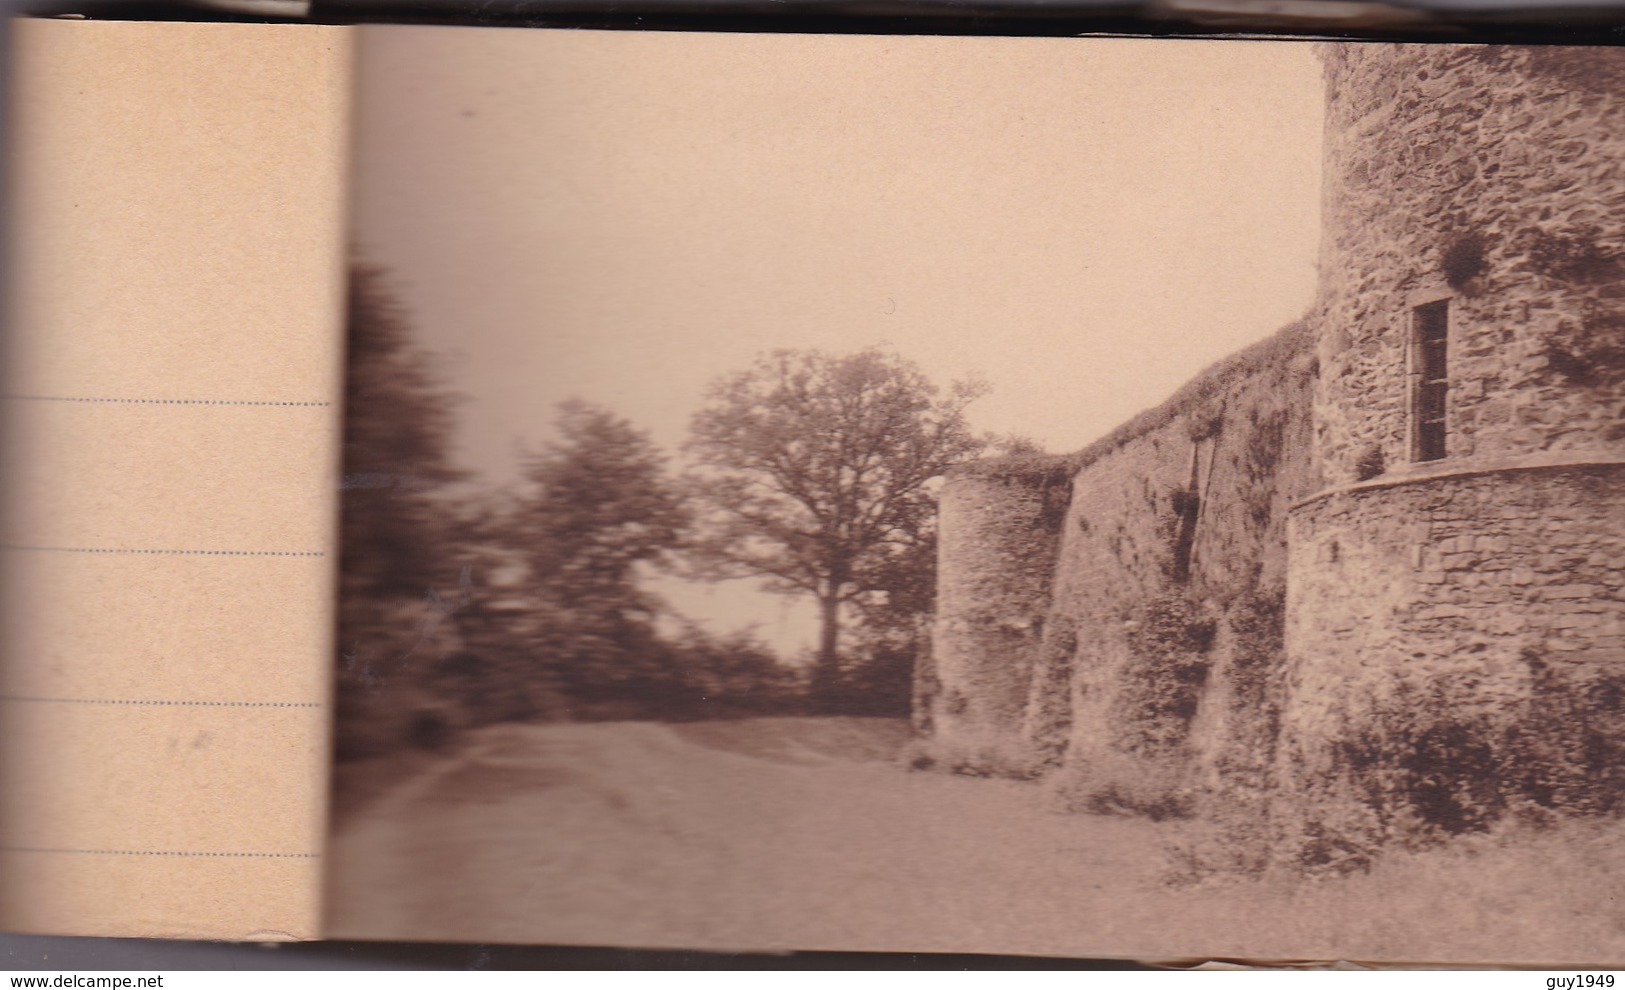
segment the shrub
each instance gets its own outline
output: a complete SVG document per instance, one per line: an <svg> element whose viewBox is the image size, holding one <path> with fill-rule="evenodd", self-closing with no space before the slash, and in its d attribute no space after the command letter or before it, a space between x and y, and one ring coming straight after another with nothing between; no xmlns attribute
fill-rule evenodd
<svg viewBox="0 0 1625 990"><path fill-rule="evenodd" d="M1352 736L1335 748L1332 778L1311 784L1291 856L1310 871L1370 863L1379 848L1426 848L1453 837L1487 833L1513 820L1536 824L1619 815L1625 801L1625 675L1578 665L1551 666L1535 651L1522 655L1530 676L1522 700L1494 705L1444 676L1396 694L1389 704L1371 707Z"/></svg>
<svg viewBox="0 0 1625 990"><path fill-rule="evenodd" d="M1086 764L1074 762L1052 775L1048 782L1051 799L1060 810L1092 814L1146 817L1158 821L1189 818L1196 811L1196 793L1189 785L1184 767L1178 761L1120 753L1107 753L1095 757Z"/></svg>
<svg viewBox="0 0 1625 990"><path fill-rule="evenodd" d="M1183 594L1175 591L1142 605L1128 638L1132 656L1118 704L1121 723L1126 729L1118 741L1126 751L1148 755L1167 755L1183 746L1198 709L1202 689L1207 681L1210 665L1209 654L1216 636L1217 624Z"/></svg>

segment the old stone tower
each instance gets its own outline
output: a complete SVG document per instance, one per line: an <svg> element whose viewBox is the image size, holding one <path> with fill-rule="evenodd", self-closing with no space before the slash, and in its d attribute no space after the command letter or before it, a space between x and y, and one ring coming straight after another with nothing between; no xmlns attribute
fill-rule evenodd
<svg viewBox="0 0 1625 990"><path fill-rule="evenodd" d="M960 470L945 485L935 662L919 678L922 760L962 771L1047 777L1067 801L1085 810L1166 815L1202 814L1206 800L1256 805L1310 866L1352 857L1389 840L1485 828L1506 815L1625 811L1625 51L1347 43L1326 47L1323 226L1318 303L1306 320L1208 370L1170 399L1075 456L980 462Z"/></svg>

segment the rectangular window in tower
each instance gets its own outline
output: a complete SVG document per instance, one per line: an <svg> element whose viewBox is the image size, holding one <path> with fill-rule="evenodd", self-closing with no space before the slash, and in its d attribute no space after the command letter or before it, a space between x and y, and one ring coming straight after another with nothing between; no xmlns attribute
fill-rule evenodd
<svg viewBox="0 0 1625 990"><path fill-rule="evenodd" d="M1411 382L1411 439L1412 459L1416 461L1438 460L1446 456L1447 442L1446 428L1448 381L1447 359L1449 317L1448 300L1441 300L1416 307L1413 312L1410 378Z"/></svg>

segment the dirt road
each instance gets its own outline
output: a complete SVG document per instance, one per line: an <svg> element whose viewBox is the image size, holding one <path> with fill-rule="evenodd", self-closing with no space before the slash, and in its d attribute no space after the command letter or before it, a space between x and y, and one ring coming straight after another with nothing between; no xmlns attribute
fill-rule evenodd
<svg viewBox="0 0 1625 990"><path fill-rule="evenodd" d="M474 733L462 748L360 806L341 819L330 850L329 933L341 937L748 949L960 951L1165 958L1171 955L1421 959L1491 958L1576 963L1616 955L1625 937L1618 917L1581 916L1614 900L1576 901L1573 886L1546 892L1568 902L1570 915L1541 915L1541 883L1564 883L1560 864L1530 864L1527 878L1508 867L1494 890L1482 891L1488 861L1407 859L1382 874L1303 889L1240 882L1189 890L1166 885L1164 844L1184 825L1053 813L1036 784L905 771L895 757L908 735L900 722L858 719L760 719L679 725L637 722L493 727ZM1587 859L1574 875L1596 875L1598 863Z"/></svg>

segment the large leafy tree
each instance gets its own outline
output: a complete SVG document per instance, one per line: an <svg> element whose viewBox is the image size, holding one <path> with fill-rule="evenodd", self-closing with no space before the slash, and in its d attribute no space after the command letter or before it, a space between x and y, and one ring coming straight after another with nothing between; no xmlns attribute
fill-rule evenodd
<svg viewBox="0 0 1625 990"><path fill-rule="evenodd" d="M840 685L842 615L919 609L930 594L930 543L934 534L935 504L929 484L949 467L979 454L986 445L967 426L963 410L985 390L979 383L961 382L940 390L911 361L873 347L848 355L782 349L763 356L747 369L717 380L693 420L689 451L704 470L698 487L708 507L708 531L696 547L716 577L756 577L771 591L813 597L819 607L820 635L813 685L815 696L829 700Z"/></svg>

